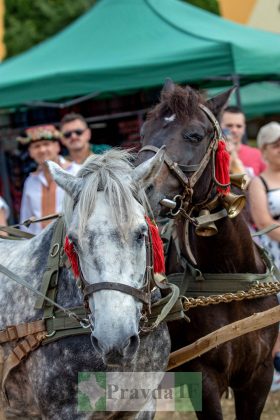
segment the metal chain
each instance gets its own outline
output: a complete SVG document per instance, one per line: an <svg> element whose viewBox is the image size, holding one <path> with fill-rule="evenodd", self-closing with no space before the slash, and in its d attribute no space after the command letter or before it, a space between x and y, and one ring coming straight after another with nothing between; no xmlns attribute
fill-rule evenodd
<svg viewBox="0 0 280 420"><path fill-rule="evenodd" d="M240 301L246 299L253 299L266 296L272 295L278 293L280 290L280 281L274 281L276 282L257 283L247 291L238 291L235 293L227 293L220 295L212 295L207 297L203 296L200 296L196 298L190 297L190 298L183 296L183 305L184 311L188 311L191 308L199 306L207 306L212 304L227 303L234 301Z"/></svg>

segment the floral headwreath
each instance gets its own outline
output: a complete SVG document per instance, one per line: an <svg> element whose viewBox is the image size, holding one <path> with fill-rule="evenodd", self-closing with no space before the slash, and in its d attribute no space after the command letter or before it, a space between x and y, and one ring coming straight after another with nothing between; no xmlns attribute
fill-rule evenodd
<svg viewBox="0 0 280 420"><path fill-rule="evenodd" d="M40 126L30 127L25 130L25 134L26 135L17 137L17 141L18 141L22 144L29 144L27 143L43 140L47 140L52 141L59 140L61 137L61 133L52 125L42 125Z"/></svg>

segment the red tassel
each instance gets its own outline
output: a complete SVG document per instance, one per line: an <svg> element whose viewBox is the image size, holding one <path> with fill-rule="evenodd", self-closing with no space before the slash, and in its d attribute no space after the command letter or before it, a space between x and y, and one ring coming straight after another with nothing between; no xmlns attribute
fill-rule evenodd
<svg viewBox="0 0 280 420"><path fill-rule="evenodd" d="M229 168L230 162L230 156L226 149L226 145L224 140L219 140L218 143L218 148L216 153L215 162L215 173L217 181L222 184L229 184L230 182ZM230 186L223 188L219 186L217 186L217 190L220 194L225 195L229 193L230 191Z"/></svg>
<svg viewBox="0 0 280 420"><path fill-rule="evenodd" d="M154 272L157 273L165 273L165 261L164 256L163 245L159 232L158 227L152 222L148 216L144 216L148 224L151 233L152 241L153 256L154 264Z"/></svg>
<svg viewBox="0 0 280 420"><path fill-rule="evenodd" d="M65 237L64 250L71 264L72 270L75 278L78 278L80 275L79 268L78 259L73 243L69 240L68 236Z"/></svg>

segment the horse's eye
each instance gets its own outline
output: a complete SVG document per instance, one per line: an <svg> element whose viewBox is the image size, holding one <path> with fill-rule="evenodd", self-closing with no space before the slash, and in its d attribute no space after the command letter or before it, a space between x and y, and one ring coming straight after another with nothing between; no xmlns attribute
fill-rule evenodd
<svg viewBox="0 0 280 420"><path fill-rule="evenodd" d="M191 133L185 132L184 131L183 136L184 139L194 143L196 143L200 142L203 138L203 136L197 133Z"/></svg>
<svg viewBox="0 0 280 420"><path fill-rule="evenodd" d="M144 229L140 229L137 233L136 231L136 240L138 243L142 243L145 239L147 235L147 231L146 228L142 228Z"/></svg>

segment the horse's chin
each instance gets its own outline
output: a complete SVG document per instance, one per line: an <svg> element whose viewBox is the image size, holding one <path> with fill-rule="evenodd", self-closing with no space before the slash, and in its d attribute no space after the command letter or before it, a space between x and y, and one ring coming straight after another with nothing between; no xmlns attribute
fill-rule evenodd
<svg viewBox="0 0 280 420"><path fill-rule="evenodd" d="M107 363L106 360L103 360L104 364L105 364L106 368L111 369L120 369L124 366L121 364Z"/></svg>
<svg viewBox="0 0 280 420"><path fill-rule="evenodd" d="M135 355L134 355L130 357L123 357L119 354L115 355L114 354L110 355L102 355L102 359L107 368L116 370L114 369L122 370L128 365L132 363L135 358Z"/></svg>

